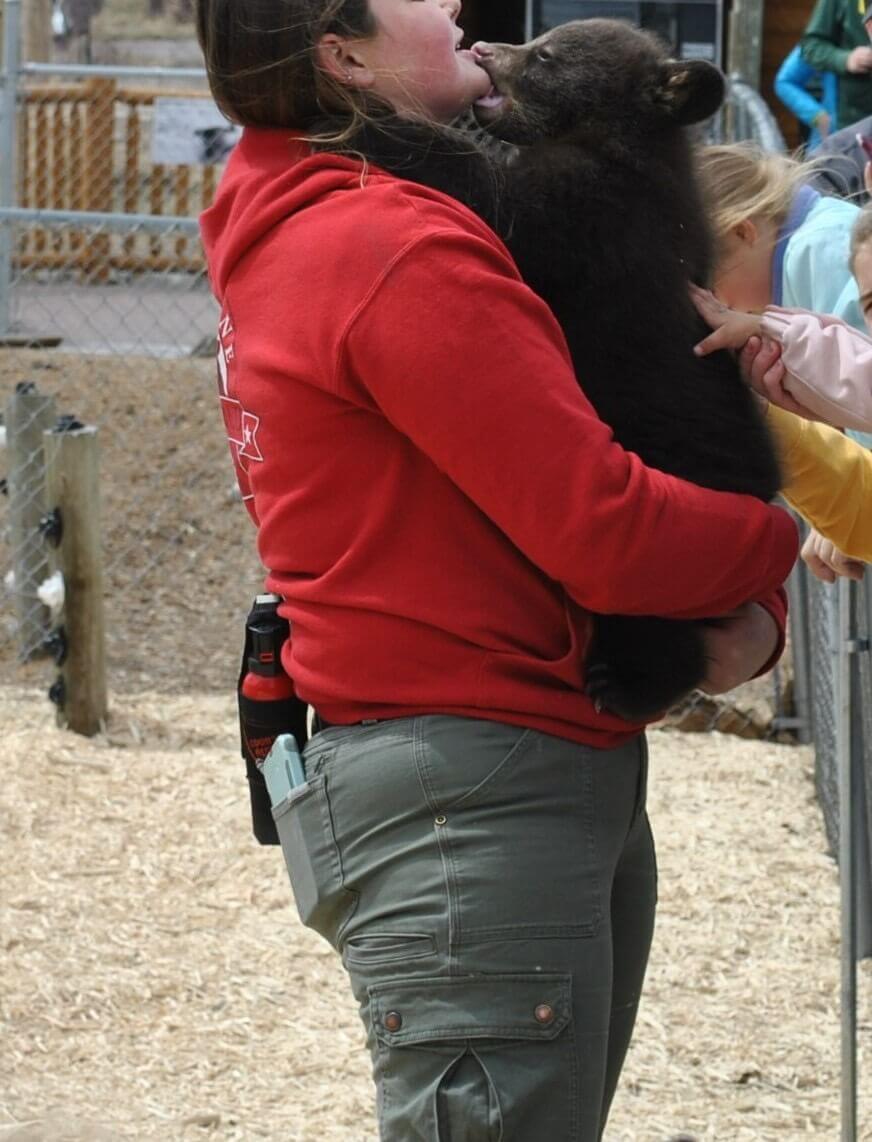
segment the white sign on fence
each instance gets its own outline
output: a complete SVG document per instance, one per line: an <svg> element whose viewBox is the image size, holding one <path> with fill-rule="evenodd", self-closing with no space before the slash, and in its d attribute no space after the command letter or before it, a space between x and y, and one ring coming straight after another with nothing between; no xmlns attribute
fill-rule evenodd
<svg viewBox="0 0 872 1142"><path fill-rule="evenodd" d="M228 122L216 105L210 99L157 97L154 104L155 113L152 136L152 161L156 164L216 164L225 162L241 133L241 128Z"/></svg>

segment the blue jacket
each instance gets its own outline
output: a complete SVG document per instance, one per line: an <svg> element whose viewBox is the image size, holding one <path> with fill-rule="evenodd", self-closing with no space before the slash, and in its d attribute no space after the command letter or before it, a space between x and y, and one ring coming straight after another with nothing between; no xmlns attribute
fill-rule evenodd
<svg viewBox="0 0 872 1142"><path fill-rule="evenodd" d="M795 197L792 210L780 233L773 262L773 302L778 305L806 309L814 312L835 315L861 331L866 331L856 283L849 270L850 235L854 222L861 212L854 204L838 198L817 195L808 188L802 188ZM849 430L848 434L868 448L872 446L872 434Z"/></svg>
<svg viewBox="0 0 872 1142"><path fill-rule="evenodd" d="M808 151L814 150L822 141L817 128L813 126L814 119L824 110L830 115L830 131L837 129L838 77L833 71L817 71L804 61L798 44L784 60L777 73L774 84L775 93L799 120L812 129L807 146ZM819 102L807 89L812 80L817 80L822 86L822 98Z"/></svg>

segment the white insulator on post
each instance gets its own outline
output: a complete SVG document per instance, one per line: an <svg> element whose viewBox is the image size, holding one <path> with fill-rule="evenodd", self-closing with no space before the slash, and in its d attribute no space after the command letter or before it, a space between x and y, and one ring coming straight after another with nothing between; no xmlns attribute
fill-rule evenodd
<svg viewBox="0 0 872 1142"><path fill-rule="evenodd" d="M52 575L42 581L37 588L37 595L39 599L49 610L54 620L63 608L65 599L65 587L63 573L57 569Z"/></svg>
<svg viewBox="0 0 872 1142"><path fill-rule="evenodd" d="M0 448L5 448L7 441L7 429L5 424L0 424Z"/></svg>
<svg viewBox="0 0 872 1142"><path fill-rule="evenodd" d="M16 577L14 568L8 571L4 577L3 583L6 590L10 594L14 592L15 588Z"/></svg>

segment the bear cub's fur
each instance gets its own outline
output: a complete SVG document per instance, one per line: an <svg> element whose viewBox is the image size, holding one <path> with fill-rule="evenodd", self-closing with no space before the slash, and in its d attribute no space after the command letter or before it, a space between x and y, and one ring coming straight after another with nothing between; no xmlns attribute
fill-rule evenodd
<svg viewBox="0 0 872 1142"><path fill-rule="evenodd" d="M468 133L434 128L395 117L366 125L346 146L399 176L442 189L482 214L506 241L527 283L548 302L565 331L581 387L622 445L650 465L710 488L748 493L768 502L780 488L775 452L758 409L729 353L696 358L691 348L706 332L689 299L687 282L707 283L711 267L711 240L695 183L687 127L712 115L722 103L725 83L718 69L701 61L672 61L657 39L623 22L594 19L564 24L525 45L476 45L478 58L493 80L494 94L475 110L481 125L518 148L509 159L472 143ZM706 673L700 623L647 617L596 616L586 664L588 690L598 704L634 723L652 719L694 688Z"/></svg>

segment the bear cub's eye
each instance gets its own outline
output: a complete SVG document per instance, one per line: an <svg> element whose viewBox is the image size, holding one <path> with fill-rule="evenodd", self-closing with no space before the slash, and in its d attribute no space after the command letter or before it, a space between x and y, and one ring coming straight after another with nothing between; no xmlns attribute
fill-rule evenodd
<svg viewBox="0 0 872 1142"><path fill-rule="evenodd" d="M542 46L537 51L537 59L543 62L551 62L554 58L554 54L551 48L547 46Z"/></svg>

